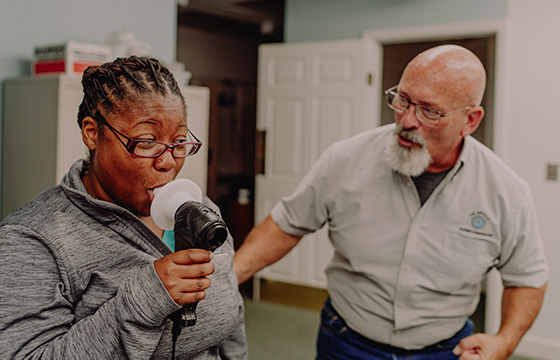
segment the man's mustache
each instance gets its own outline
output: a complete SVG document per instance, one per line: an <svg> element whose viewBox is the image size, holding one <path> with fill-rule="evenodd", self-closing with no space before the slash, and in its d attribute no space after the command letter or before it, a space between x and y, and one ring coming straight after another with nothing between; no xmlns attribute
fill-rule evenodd
<svg viewBox="0 0 560 360"><path fill-rule="evenodd" d="M397 126L394 131L394 134L398 136L402 137L410 141L423 147L426 145L425 139L413 129L406 129L401 125L397 125Z"/></svg>

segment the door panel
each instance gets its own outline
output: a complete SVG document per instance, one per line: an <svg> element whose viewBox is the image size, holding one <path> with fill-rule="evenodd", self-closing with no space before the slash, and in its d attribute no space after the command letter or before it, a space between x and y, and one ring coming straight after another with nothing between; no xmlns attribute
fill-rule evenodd
<svg viewBox="0 0 560 360"><path fill-rule="evenodd" d="M318 56L314 57L314 85L319 86L329 84L351 83L353 79L354 58L350 55L346 54L334 55Z"/></svg>
<svg viewBox="0 0 560 360"><path fill-rule="evenodd" d="M270 148L271 160L268 164L270 164L269 173L274 176L281 176L298 177L302 170L301 161L302 144L301 135L304 131L303 126L303 105L301 100L283 99L273 100L268 101L270 118L270 136L268 144Z"/></svg>
<svg viewBox="0 0 560 360"><path fill-rule="evenodd" d="M304 73L305 59L303 58L277 57L279 58L272 58L268 60L268 84L271 88L276 86L287 85L302 84L304 81Z"/></svg>

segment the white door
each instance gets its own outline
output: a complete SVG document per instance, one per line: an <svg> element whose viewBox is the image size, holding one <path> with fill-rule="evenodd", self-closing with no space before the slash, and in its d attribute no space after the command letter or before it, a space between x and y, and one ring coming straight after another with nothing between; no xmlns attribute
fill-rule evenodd
<svg viewBox="0 0 560 360"><path fill-rule="evenodd" d="M259 49L259 68L257 114L257 130L266 132L265 159L264 173L256 176L255 222L259 223L269 214L272 207L280 198L291 194L315 161L330 144L378 125L380 81L376 81L379 70L380 46L365 39L347 41L261 45ZM256 277L315 287L326 287L324 270L332 257L333 251L327 237L327 228L308 236L282 260L260 272Z"/></svg>

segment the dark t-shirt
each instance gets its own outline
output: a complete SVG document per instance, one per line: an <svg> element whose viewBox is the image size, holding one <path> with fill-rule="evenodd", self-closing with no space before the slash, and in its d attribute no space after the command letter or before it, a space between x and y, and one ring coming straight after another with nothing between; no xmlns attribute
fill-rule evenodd
<svg viewBox="0 0 560 360"><path fill-rule="evenodd" d="M445 177L451 169L445 171L436 173L425 172L420 175L416 177L411 177L414 183L418 192L422 206L425 203L433 191Z"/></svg>

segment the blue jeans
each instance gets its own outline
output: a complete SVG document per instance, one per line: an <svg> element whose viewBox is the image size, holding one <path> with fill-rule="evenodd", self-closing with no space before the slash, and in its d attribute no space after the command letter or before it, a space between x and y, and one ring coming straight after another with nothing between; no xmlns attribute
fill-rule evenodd
<svg viewBox="0 0 560 360"><path fill-rule="evenodd" d="M342 320L330 303L328 298L323 307L321 314L321 324L317 342L317 360L347 360L354 359L359 360L363 359L412 360L457 360L458 356L454 355L452 351L455 346L465 337L472 335L474 326L472 321L468 319L464 327L456 334L451 338L419 350L406 350L375 342L364 337L348 328L343 319Z"/></svg>

